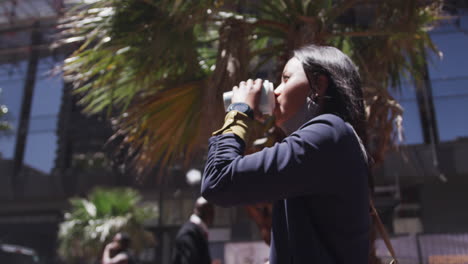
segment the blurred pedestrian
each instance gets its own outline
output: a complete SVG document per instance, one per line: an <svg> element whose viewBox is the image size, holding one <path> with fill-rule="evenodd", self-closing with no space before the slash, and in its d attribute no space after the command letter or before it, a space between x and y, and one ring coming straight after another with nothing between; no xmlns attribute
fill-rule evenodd
<svg viewBox="0 0 468 264"><path fill-rule="evenodd" d="M208 156L202 181L202 195L210 202L223 206L229 206L269 201L273 202L272 231L269 262L273 264L306 263L336 264L341 263L368 263L370 219L369 211L368 164L367 153L360 139L365 140L366 120L361 82L357 67L343 52L333 47L310 45L296 50L284 68L280 84L274 91L276 102L274 113L276 124L287 135L285 139L271 147L249 155L245 155L246 146L252 139L254 118L261 118L259 108L262 86L262 79L244 81L233 88L232 104L228 108L224 125L210 137Z"/></svg>
<svg viewBox="0 0 468 264"><path fill-rule="evenodd" d="M212 264L211 257L208 245L208 227L212 225L214 217L214 206L206 201L202 196L196 200L193 212L189 219L181 228L176 236L171 263L174 264Z"/></svg>
<svg viewBox="0 0 468 264"><path fill-rule="evenodd" d="M102 258L102 264L135 264L136 262L133 256L129 251L131 240L127 233L120 232L115 235L110 243L105 246Z"/></svg>

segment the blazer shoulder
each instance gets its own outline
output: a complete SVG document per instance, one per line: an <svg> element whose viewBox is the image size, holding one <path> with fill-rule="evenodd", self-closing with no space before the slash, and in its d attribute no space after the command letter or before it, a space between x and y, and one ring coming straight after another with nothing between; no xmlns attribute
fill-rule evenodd
<svg viewBox="0 0 468 264"><path fill-rule="evenodd" d="M332 114L322 114L310 120L304 124L301 128L304 128L314 124L323 124L329 126L330 128L339 132L346 133L349 129L344 120L340 117L336 115Z"/></svg>
<svg viewBox="0 0 468 264"><path fill-rule="evenodd" d="M328 122L332 124L340 126L344 126L345 125L345 121L340 117L334 114L326 113L328 114L323 114L318 116L313 119L312 120Z"/></svg>

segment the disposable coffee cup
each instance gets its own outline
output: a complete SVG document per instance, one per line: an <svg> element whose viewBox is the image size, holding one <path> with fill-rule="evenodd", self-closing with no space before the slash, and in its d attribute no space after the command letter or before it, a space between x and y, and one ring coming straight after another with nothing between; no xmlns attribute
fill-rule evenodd
<svg viewBox="0 0 468 264"><path fill-rule="evenodd" d="M261 94L260 102L259 106L259 110L262 114L267 115L273 115L273 112L275 107L275 103L274 88L273 83L267 80L264 80L263 83ZM224 107L226 111L227 109L232 102L232 97L233 93L234 92L231 91L223 93L223 97Z"/></svg>

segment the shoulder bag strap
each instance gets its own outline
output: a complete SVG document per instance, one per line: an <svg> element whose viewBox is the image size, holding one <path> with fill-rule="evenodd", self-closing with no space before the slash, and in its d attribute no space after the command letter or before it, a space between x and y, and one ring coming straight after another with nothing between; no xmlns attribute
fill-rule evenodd
<svg viewBox="0 0 468 264"><path fill-rule="evenodd" d="M370 199L371 211L372 216L374 221L375 221L377 229L385 244L392 258L392 261L388 264L398 264L398 263L394 249L391 243L385 228L378 214L377 210L376 210L372 199Z"/></svg>
<svg viewBox="0 0 468 264"><path fill-rule="evenodd" d="M385 244L392 257L392 261L388 264L398 264L398 261L397 261L395 252L389 239L388 235L375 207L373 201L371 197L369 197L370 204L371 208L371 214L376 224L377 230L384 241ZM363 144L361 139L353 127L348 123L352 129L353 132L357 139L361 149L361 151L366 162L367 162L368 158L366 149Z"/></svg>

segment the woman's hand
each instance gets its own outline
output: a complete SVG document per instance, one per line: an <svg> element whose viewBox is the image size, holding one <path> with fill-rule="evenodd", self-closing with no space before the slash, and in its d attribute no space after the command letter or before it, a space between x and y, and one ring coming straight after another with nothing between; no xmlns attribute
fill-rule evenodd
<svg viewBox="0 0 468 264"><path fill-rule="evenodd" d="M259 112L258 108L260 100L262 86L263 82L261 79L256 79L254 82L252 79L248 79L245 83L245 81L240 82L239 86L234 86L233 89L232 103L236 103L240 102L248 104L254 112L254 114L258 116Z"/></svg>
<svg viewBox="0 0 468 264"><path fill-rule="evenodd" d="M105 248L109 250L115 250L119 248L119 243L118 243L114 241L110 242L109 244L107 244Z"/></svg>

